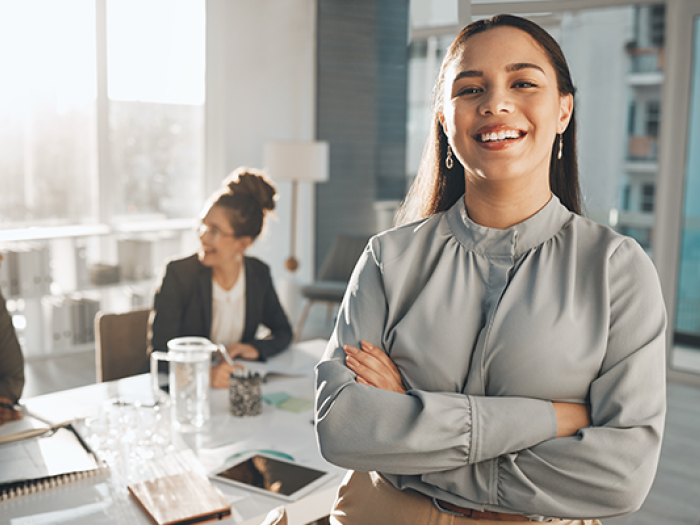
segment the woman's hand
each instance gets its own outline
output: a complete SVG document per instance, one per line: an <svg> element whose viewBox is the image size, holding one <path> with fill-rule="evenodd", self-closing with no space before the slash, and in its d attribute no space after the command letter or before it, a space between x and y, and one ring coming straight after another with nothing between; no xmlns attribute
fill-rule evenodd
<svg viewBox="0 0 700 525"><path fill-rule="evenodd" d="M23 418L22 412L12 409L13 408L0 407L0 425L4 423L9 421L18 420ZM14 404L9 398L0 397L0 402L12 405Z"/></svg>
<svg viewBox="0 0 700 525"><path fill-rule="evenodd" d="M557 421L557 438L562 437L570 437L576 435L579 430L591 425L590 413L590 409L589 405L585 404L567 403L555 402L553 403Z"/></svg>
<svg viewBox="0 0 700 525"><path fill-rule="evenodd" d="M229 387L229 376L236 370L243 370L244 366L236 365L232 366L223 361L210 369L210 384L212 388L221 389Z"/></svg>
<svg viewBox="0 0 700 525"><path fill-rule="evenodd" d="M343 346L346 353L346 364L353 372L357 374L357 382L365 385L374 387L403 394L405 390L401 376L396 366L386 353L377 347L365 341L361 341L362 351L356 348L348 345Z"/></svg>
<svg viewBox="0 0 700 525"><path fill-rule="evenodd" d="M240 343L231 343L227 348L227 352L231 358L239 357L244 359L253 360L257 360L259 357L259 352L257 348L252 345L244 343Z"/></svg>

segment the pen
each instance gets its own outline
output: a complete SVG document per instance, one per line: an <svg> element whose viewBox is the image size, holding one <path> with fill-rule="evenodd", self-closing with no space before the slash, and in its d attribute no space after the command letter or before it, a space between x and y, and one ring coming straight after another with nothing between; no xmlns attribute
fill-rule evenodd
<svg viewBox="0 0 700 525"><path fill-rule="evenodd" d="M218 344L218 350L228 365L235 366L235 363L227 352L225 346L220 344L219 346Z"/></svg>
<svg viewBox="0 0 700 525"><path fill-rule="evenodd" d="M21 411L22 407L18 404L7 403L5 402L0 402L0 407L14 410L19 411Z"/></svg>

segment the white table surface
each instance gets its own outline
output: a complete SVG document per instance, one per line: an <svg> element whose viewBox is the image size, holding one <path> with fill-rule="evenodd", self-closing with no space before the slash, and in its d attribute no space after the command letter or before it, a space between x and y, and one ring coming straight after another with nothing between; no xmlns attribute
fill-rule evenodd
<svg viewBox="0 0 700 525"><path fill-rule="evenodd" d="M326 462L318 452L312 421L313 408L297 413L284 411L264 403L262 415L248 418L236 418L228 412L228 390L211 390L211 417L205 428L199 433L180 434L174 438L183 448L183 441L195 452L207 470L230 454L251 449L273 449L290 455L299 463L337 473L332 480L295 502L288 502L215 481L216 486L232 504L232 516L219 523L228 524L258 525L270 510L281 505L286 506L290 525L303 525L328 514L344 471ZM147 525L151 522L128 493L126 486L130 474L122 468L114 468L106 473L33 494L22 496L0 503L0 523L14 525L77 524ZM96 384L23 400L23 404L34 414L55 422L97 417L102 404L117 397L129 401L138 400L148 404L152 399L148 374L112 382ZM325 340L300 342L268 362L271 370L283 369L298 372L295 376L269 376L263 387L263 394L281 392L313 401L313 367L325 349Z"/></svg>

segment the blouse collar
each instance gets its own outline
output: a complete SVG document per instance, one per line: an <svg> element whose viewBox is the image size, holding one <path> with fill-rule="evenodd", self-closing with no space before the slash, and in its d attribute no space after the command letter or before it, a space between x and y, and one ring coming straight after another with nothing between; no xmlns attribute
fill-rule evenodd
<svg viewBox="0 0 700 525"><path fill-rule="evenodd" d="M505 229L495 229L482 226L472 221L468 216L464 198L460 198L457 202L447 213L447 220L456 238L469 250L493 256L505 256L517 258L526 252L539 246L557 234L571 220L572 214L553 193L550 201L534 215L522 222Z"/></svg>

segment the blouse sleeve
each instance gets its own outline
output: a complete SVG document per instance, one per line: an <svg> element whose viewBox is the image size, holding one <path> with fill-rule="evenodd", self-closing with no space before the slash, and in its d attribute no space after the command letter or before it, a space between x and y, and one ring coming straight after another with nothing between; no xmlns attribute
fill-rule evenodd
<svg viewBox="0 0 700 525"><path fill-rule="evenodd" d="M475 440L482 430L475 427L482 418L477 416L475 399L460 393L433 392L410 390L404 395L355 383L356 375L346 366L343 345L348 344L359 348L359 340L382 341L387 314L387 306L379 259L379 244L375 237L363 253L351 277L335 328L323 359L317 366L316 426L321 452L327 460L343 467L365 471L376 470L389 474L420 474L450 470L475 462ZM480 398L477 409L490 411L499 421L494 425L500 432L488 432L497 442L490 447L501 454L526 448L556 436L556 421L552 404L547 401L513 397L509 398Z"/></svg>
<svg viewBox="0 0 700 525"><path fill-rule="evenodd" d="M162 280L155 293L152 317L149 329L150 342L148 351L167 351L167 342L172 339L181 336L180 329L185 306L186 294L182 292L186 288L174 269L172 262L166 266Z"/></svg>
<svg viewBox="0 0 700 525"><path fill-rule="evenodd" d="M581 430L574 437L549 440L521 451L505 454L491 461L498 474L497 482L490 491L489 501L473 499L525 514L584 519L607 517L632 512L640 507L651 487L659 460L665 413L665 344L666 314L656 271L651 262L636 243L626 240L610 258L609 286L611 302L608 344L605 358L598 377L591 383L590 396L592 426ZM471 465L449 471L424 475L421 480L441 487L466 485L462 480L472 475ZM459 493L466 499L476 498L476 494Z"/></svg>
<svg viewBox="0 0 700 525"><path fill-rule="evenodd" d="M263 316L261 323L270 330L270 334L263 339L255 339L249 342L251 345L255 346L259 353L259 359L263 361L270 357L277 354L289 346L292 339L292 329L288 319L278 297L268 270L266 275L267 281L263 303Z"/></svg>

